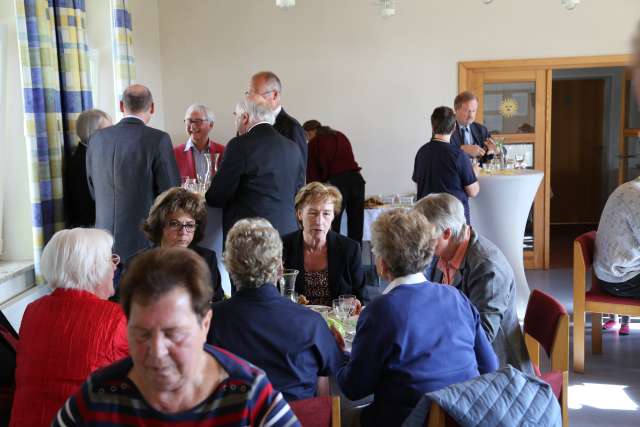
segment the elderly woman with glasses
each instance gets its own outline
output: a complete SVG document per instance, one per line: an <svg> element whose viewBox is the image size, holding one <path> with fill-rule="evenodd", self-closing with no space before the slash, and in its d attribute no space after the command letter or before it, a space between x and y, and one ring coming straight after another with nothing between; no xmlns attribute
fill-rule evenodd
<svg viewBox="0 0 640 427"><path fill-rule="evenodd" d="M104 230L75 228L70 230L63 230L55 234L43 250L41 261L42 274L54 292L27 305L20 327L17 354L16 387L11 417L11 426L32 426L49 425L57 410L69 395L75 393L89 374L95 370L126 356L129 348L127 343L126 320L120 306L107 300L113 293L113 276L118 257L112 255L113 238Z"/></svg>
<svg viewBox="0 0 640 427"><path fill-rule="evenodd" d="M237 288L237 292L228 300L213 306L213 319L208 338L208 342L229 350L245 358L265 371L274 385L288 401L314 397L317 390L318 377L333 374L345 362L345 358L321 315L280 295L275 285L282 263L282 243L277 232L269 222L263 219L245 219L237 222L230 231L227 238L224 256L225 264Z"/></svg>
<svg viewBox="0 0 640 427"><path fill-rule="evenodd" d="M221 285L221 280L216 253L197 245L204 235L207 218L206 206L203 198L199 195L179 187L174 187L160 194L155 200L145 221L142 226L143 231L154 247L162 247L166 248L181 247L192 249L202 257L210 269L214 302L224 299L224 292ZM126 261L128 266L138 254ZM125 275L127 271L123 271L121 275Z"/></svg>
<svg viewBox="0 0 640 427"><path fill-rule="evenodd" d="M533 369L518 320L515 303L515 283L513 270L502 252L491 242L474 231L466 222L462 203L452 195L445 193L435 193L422 198L416 205L414 209L424 215L428 221L436 227L437 241L435 252L436 261L427 279L435 283L440 283L453 286L469 298L479 312L482 326L498 357L501 367L509 364L525 373L534 375Z"/></svg>
<svg viewBox="0 0 640 427"><path fill-rule="evenodd" d="M390 283L381 296L372 301L359 317L349 362L338 371L337 379L344 394L353 401L374 394L373 403L362 410L360 420L362 426L384 426L401 425L423 394L494 371L498 365L496 356L485 334L477 311L466 297L452 286L444 286L427 281L422 272L432 258L437 235L435 229L420 213L411 210L395 209L382 213L372 226L372 242L378 274Z"/></svg>
<svg viewBox="0 0 640 427"><path fill-rule="evenodd" d="M180 247L167 248L159 247L136 256L122 284L121 302L127 319L130 356L92 374L79 390L63 404L53 422L53 426L110 425L145 426L177 425L220 426L270 426L279 427L300 425L282 395L274 389L263 371L229 352L204 344L212 317L210 301L212 297L209 268L195 252Z"/></svg>
<svg viewBox="0 0 640 427"><path fill-rule="evenodd" d="M305 296L311 304L331 306L333 300L342 295L355 295L361 302L364 283L364 272L362 266L360 245L355 241L331 230L332 221L341 208L342 198L340 191L336 187L313 181L300 189L295 197L295 207L298 222L302 229L283 236L283 262L285 268L299 270L296 280L296 292Z"/></svg>

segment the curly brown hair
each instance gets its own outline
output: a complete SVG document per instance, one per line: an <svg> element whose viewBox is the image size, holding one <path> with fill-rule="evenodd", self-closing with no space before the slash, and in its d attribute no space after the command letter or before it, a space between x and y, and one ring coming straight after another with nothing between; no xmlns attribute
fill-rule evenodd
<svg viewBox="0 0 640 427"><path fill-rule="evenodd" d="M181 210L190 215L196 222L197 226L195 230L193 239L190 246L194 246L201 240L204 235L207 219L207 214L205 201L203 197L180 187L173 187L157 196L149 212L148 216L142 224L142 230L146 236L155 246L159 246L163 236L163 231L166 224L167 218L171 213Z"/></svg>

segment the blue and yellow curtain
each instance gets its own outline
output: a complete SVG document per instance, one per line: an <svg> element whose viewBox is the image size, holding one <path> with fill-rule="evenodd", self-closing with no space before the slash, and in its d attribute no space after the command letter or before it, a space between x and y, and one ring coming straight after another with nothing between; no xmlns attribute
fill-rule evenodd
<svg viewBox="0 0 640 427"><path fill-rule="evenodd" d="M114 36L113 41L113 57L115 76L115 92L118 99L123 92L123 90L135 81L135 63L133 51L132 23L128 0L111 0L112 12L112 27Z"/></svg>
<svg viewBox="0 0 640 427"><path fill-rule="evenodd" d="M85 0L15 0L24 106L24 127L28 153L31 190L34 254L37 279L41 282L39 263L42 248L55 232L64 227L63 190L62 170L64 154L69 153L76 144L75 121L79 112L92 107L85 25Z"/></svg>

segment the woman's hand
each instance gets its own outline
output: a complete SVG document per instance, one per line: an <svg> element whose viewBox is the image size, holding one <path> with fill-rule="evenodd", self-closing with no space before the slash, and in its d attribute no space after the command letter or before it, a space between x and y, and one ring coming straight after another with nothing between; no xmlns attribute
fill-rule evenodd
<svg viewBox="0 0 640 427"><path fill-rule="evenodd" d="M354 309L352 315L355 316L360 315L361 312L363 307L361 302L356 298L354 304Z"/></svg>
<svg viewBox="0 0 640 427"><path fill-rule="evenodd" d="M331 323L330 328L330 329L332 333L333 334L337 344L341 351L345 352L345 343L344 339L336 327L332 324Z"/></svg>

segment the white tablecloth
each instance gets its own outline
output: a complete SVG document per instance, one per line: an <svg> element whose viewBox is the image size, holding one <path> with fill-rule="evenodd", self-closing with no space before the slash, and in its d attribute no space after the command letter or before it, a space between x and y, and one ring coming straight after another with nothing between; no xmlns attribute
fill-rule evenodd
<svg viewBox="0 0 640 427"><path fill-rule="evenodd" d="M380 214L386 210L401 207L407 208L407 206L399 206L385 205L378 208L368 208L364 210L363 233L362 241L371 241L371 226ZM347 236L347 215L345 210L341 219L340 234Z"/></svg>
<svg viewBox="0 0 640 427"><path fill-rule="evenodd" d="M478 196L470 200L471 224L476 231L491 241L502 251L514 270L516 285L516 306L519 318L523 318L530 291L524 271L523 254L523 241L526 223L534 198L543 176L542 172L531 170L509 170L508 173L497 173L479 176L480 190Z"/></svg>
<svg viewBox="0 0 640 427"><path fill-rule="evenodd" d="M222 209L207 206L207 222L205 234L199 245L210 250L215 251L217 257L219 270L221 274L222 285L225 292L230 295L231 293L231 286L228 272L226 270L222 261L223 234L222 221Z"/></svg>

